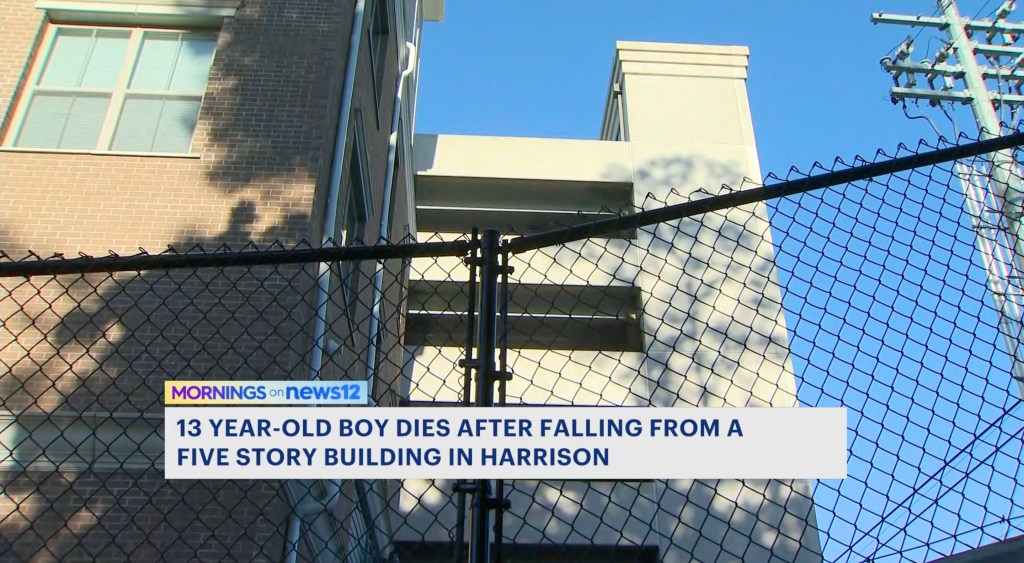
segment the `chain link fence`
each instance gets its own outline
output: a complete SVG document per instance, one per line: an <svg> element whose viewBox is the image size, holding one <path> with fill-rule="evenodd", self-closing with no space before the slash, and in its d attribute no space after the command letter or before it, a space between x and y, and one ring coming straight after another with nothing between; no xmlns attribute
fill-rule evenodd
<svg viewBox="0 0 1024 563"><path fill-rule="evenodd" d="M989 181L989 153L1014 155L1024 136L1016 134L992 140L921 146L766 181L766 185L690 189L667 167L663 189L626 209L583 215L563 228L532 234L420 233L421 242L368 246L197 248L121 257L1 257L0 269L0 560L283 561L459 561L471 552L469 521L484 497L493 525L491 558L502 561L927 561L1024 534L1024 494L1019 488L1023 422L1018 366L1021 298L1014 211L999 204L1008 188ZM242 380L368 379L376 406L475 405L482 374L496 405L848 407L849 478L842 480L485 481L406 480L230 481L163 479L162 390L165 379ZM497 319L493 350L481 341L480 322L490 313ZM1010 195L1022 178L1012 166Z"/></svg>

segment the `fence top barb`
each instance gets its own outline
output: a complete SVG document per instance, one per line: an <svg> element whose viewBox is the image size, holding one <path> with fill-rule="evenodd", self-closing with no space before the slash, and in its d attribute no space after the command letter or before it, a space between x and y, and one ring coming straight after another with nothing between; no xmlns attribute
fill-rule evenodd
<svg viewBox="0 0 1024 563"><path fill-rule="evenodd" d="M1019 131L1011 134L887 160L854 166L849 168L737 191L646 211L599 220L589 223L520 236L509 241L508 250L514 254L588 238L605 236L618 231L637 228L748 204L864 180L871 178L980 155L1024 145L1024 132Z"/></svg>
<svg viewBox="0 0 1024 563"><path fill-rule="evenodd" d="M1024 145L1024 130L1007 135L828 172L788 181L741 190L664 207L595 221L590 223L519 236L508 241L507 250L514 254L588 238L605 236L618 231L633 229L701 214L854 182L1016 147ZM468 254L473 243L467 240L393 244L369 246L331 246L308 248L229 251L225 250L177 252L172 250L159 254L142 253L129 256L82 257L67 259L62 256L43 258L33 255L20 259L14 259L0 251L0 278L12 277L213 267L238 267L360 260L379 260L422 257L463 256Z"/></svg>
<svg viewBox="0 0 1024 563"><path fill-rule="evenodd" d="M0 278L92 273L215 267L244 267L358 260L380 260L425 257L452 256L462 256L468 253L472 242L464 240L453 241L391 244L385 244L373 246L327 246L319 248L274 248L266 250L246 250L234 251L219 249L212 251L197 250L184 252L169 251L159 254L142 253L128 256L82 257L66 259L59 255L51 258L40 258L34 255L20 260L0 261ZM11 259L7 255L0 253L0 258Z"/></svg>

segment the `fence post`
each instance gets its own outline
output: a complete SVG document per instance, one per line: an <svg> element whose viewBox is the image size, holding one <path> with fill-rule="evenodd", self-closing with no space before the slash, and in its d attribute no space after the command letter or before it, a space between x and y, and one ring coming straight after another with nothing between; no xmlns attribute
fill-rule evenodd
<svg viewBox="0 0 1024 563"><path fill-rule="evenodd" d="M471 407L472 373L474 362L474 355L476 307L476 292L479 243L478 231L476 227L472 229L470 255L463 259L469 270L466 347L466 356L459 364L463 369L463 385L461 403L463 407ZM454 563L463 563L464 559L466 504L467 489L462 482L457 481L452 491L457 494L457 510L453 556Z"/></svg>
<svg viewBox="0 0 1024 563"><path fill-rule="evenodd" d="M510 256L508 240L501 245L500 284L500 305L498 309L498 315L500 330L498 337L498 370L497 374L498 390L498 407L506 407L506 383L511 377L507 363L508 340L509 276L513 271L513 267L509 264ZM504 511L511 507L505 495L505 485L503 479L496 479L494 488L495 492L494 545L492 554L494 563L503 563L503 543Z"/></svg>
<svg viewBox="0 0 1024 563"><path fill-rule="evenodd" d="M494 403L494 385L496 370L497 297L498 279L500 269L498 261L499 255L500 234L494 230L485 230L482 237L481 252L478 355L476 377L475 407L491 407ZM490 496L490 480L480 479L476 484L473 511L470 556L471 563L490 563L491 532L489 523L492 500Z"/></svg>

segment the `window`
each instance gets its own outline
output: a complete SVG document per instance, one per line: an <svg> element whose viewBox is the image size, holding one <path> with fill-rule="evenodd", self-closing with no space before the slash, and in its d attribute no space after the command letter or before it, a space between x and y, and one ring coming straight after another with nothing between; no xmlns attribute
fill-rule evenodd
<svg viewBox="0 0 1024 563"><path fill-rule="evenodd" d="M346 206L343 230L343 245L348 246L363 242L367 219L367 215L358 192L361 191L356 183L351 183ZM341 263L341 273L345 302L352 315L358 305L359 275L359 261L347 260ZM351 169L355 170L357 166L353 164ZM358 175L354 172L353 177Z"/></svg>
<svg viewBox="0 0 1024 563"><path fill-rule="evenodd" d="M346 246L351 245L357 242L363 243L365 236L367 217L365 197L365 183L363 177L362 165L358 149L354 147L351 157L349 184L344 223L343 242Z"/></svg>
<svg viewBox="0 0 1024 563"><path fill-rule="evenodd" d="M55 25L41 65L36 69L22 104L21 120L11 144L16 147L73 150L155 153L189 153L215 47L216 36L212 33L134 28L99 28Z"/></svg>
<svg viewBox="0 0 1024 563"><path fill-rule="evenodd" d="M384 72L390 31L390 24L387 0L375 0L370 15L369 34L371 62L374 73L374 82L378 95L382 92Z"/></svg>
<svg viewBox="0 0 1024 563"><path fill-rule="evenodd" d="M342 228L342 239L345 246L364 243L366 227L369 216L367 198L368 183L365 173L365 153L363 146L362 114L357 109L355 133L355 138L350 155L348 190ZM345 302L349 310L349 316L354 315L358 303L359 277L359 261L347 260L341 263L341 277Z"/></svg>

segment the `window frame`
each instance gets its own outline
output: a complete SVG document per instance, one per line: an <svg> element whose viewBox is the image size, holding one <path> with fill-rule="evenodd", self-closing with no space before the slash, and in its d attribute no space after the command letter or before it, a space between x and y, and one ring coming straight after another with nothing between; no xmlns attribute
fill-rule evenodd
<svg viewBox="0 0 1024 563"><path fill-rule="evenodd" d="M371 218L370 197L370 183L368 157L365 145L362 112L357 108L353 128L348 177L350 181L345 199L345 206L339 232L336 240L340 240L343 246L348 247L356 244L365 245L366 229ZM359 305L358 299L360 286L361 261L342 261L339 269L343 298L350 315L354 315ZM349 236L349 224L354 219L359 225L359 234L353 238ZM351 181L354 176L358 176L358 185ZM353 211L358 215L355 219L350 215Z"/></svg>
<svg viewBox="0 0 1024 563"><path fill-rule="evenodd" d="M366 231L372 211L370 205L370 185L368 156L365 144L362 111L356 108L354 130L352 136L352 147L350 151L349 172L347 176L349 180L346 198L346 205L342 223L342 232L346 233L350 218L349 212L353 208L348 204L353 203L362 224L361 235L354 240L342 240L344 246L349 246L357 241L361 244L365 244ZM354 175L358 177L358 182L352 182Z"/></svg>
<svg viewBox="0 0 1024 563"><path fill-rule="evenodd" d="M145 96L160 95L170 98L198 99L197 127L208 90L209 76L216 59L219 29L205 26L188 27L167 26L82 24L47 22L43 37L38 46L31 54L32 60L25 80L18 88L11 121L0 144L0 151L11 152L31 152L193 158L201 157L192 151L195 140L195 129L190 140L189 150L183 152L131 151L111 149L128 94ZM30 108L37 92L50 92L101 93L110 96L102 125L93 149L70 149L55 147L20 147L15 145L23 131ZM214 39L214 47L206 84L202 92L154 91L131 91L129 86L141 49L143 36L148 32L204 35ZM92 32L117 31L129 33L128 42L114 86L109 90L94 88L66 88L41 86L39 82L56 45L56 40L61 29L74 29Z"/></svg>
<svg viewBox="0 0 1024 563"><path fill-rule="evenodd" d="M392 9L388 0L373 0L369 21L367 25L372 78L378 109L378 122L379 120L379 107L384 91L384 84L387 56L390 49L390 43L394 42L395 31L392 21Z"/></svg>

